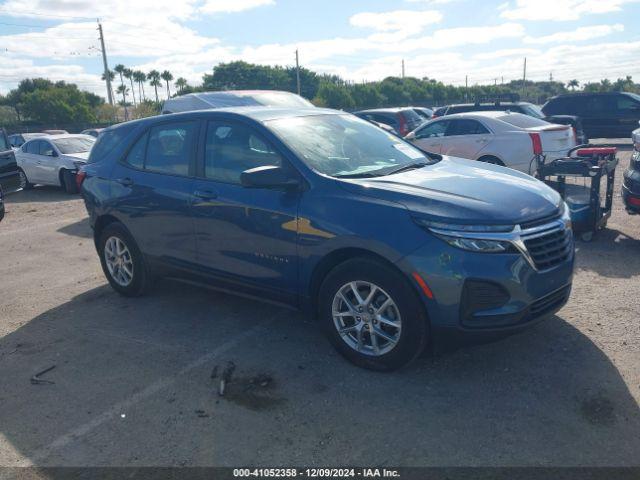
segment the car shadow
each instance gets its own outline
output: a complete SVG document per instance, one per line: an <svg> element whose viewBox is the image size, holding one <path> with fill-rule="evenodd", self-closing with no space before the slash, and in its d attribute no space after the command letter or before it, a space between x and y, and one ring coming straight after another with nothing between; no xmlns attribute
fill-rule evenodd
<svg viewBox="0 0 640 480"><path fill-rule="evenodd" d="M7 203L17 203L40 202L52 203L53 202L67 201L80 198L79 195L69 194L59 187L49 186L35 186L31 189L23 190L7 195L6 200Z"/></svg>
<svg viewBox="0 0 640 480"><path fill-rule="evenodd" d="M322 465L338 462L360 465L632 465L640 456L640 414L638 405L615 365L588 337L557 315L524 333L495 343L466 348L434 358L425 358L397 373L383 374L358 369L339 357L322 337L316 323L285 309L167 281L161 282L150 296L133 299L118 296L106 286L97 287L41 314L0 340L0 445L3 465L18 465L26 461L49 466ZM224 397L218 394L222 377L228 379Z"/></svg>
<svg viewBox="0 0 640 480"><path fill-rule="evenodd" d="M595 272L605 277L614 278L630 278L637 275L640 270L640 239L636 239L621 231L614 228L607 228L598 231L591 242L576 241L576 257L577 261L576 268Z"/></svg>
<svg viewBox="0 0 640 480"><path fill-rule="evenodd" d="M68 235L75 236L83 238L93 238L93 232L90 225L89 219L88 217L81 220L65 226L58 229L57 231Z"/></svg>

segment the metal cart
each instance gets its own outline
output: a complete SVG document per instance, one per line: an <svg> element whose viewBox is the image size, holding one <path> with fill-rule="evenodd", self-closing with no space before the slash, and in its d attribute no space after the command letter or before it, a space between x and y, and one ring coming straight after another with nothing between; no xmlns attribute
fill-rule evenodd
<svg viewBox="0 0 640 480"><path fill-rule="evenodd" d="M536 157L537 168L535 176L559 192L569 207L574 231L584 241L591 241L596 231L605 227L612 211L613 195L615 172L618 162L616 155L617 151L616 147L592 145L581 145L570 150L567 157L562 158L546 163L543 155ZM583 184L567 183L567 177L584 178ZM601 194L601 182L604 176L606 180L605 198L603 204Z"/></svg>

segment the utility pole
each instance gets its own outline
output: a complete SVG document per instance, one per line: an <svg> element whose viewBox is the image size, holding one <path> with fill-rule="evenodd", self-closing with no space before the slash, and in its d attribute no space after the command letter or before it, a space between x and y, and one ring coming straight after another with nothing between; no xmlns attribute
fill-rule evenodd
<svg viewBox="0 0 640 480"><path fill-rule="evenodd" d="M523 77L522 90L522 99L523 101L525 97L526 87L526 76L527 60L525 56L524 61Z"/></svg>
<svg viewBox="0 0 640 480"><path fill-rule="evenodd" d="M297 94L301 96L301 87L300 76L299 57L299 53L297 48L295 53L296 57L296 70L297 90Z"/></svg>
<svg viewBox="0 0 640 480"><path fill-rule="evenodd" d="M112 86L111 88L110 72L108 66L107 56L105 47L103 31L101 23L98 20L98 28L100 39L101 47L104 69L104 74L106 82L108 100L110 105L113 105Z"/></svg>
<svg viewBox="0 0 640 480"><path fill-rule="evenodd" d="M553 82L553 74L551 71L550 74L549 81L552 82Z"/></svg>
<svg viewBox="0 0 640 480"><path fill-rule="evenodd" d="M465 93L464 98L465 96L465 101L468 101L468 75L465 75Z"/></svg>
<svg viewBox="0 0 640 480"><path fill-rule="evenodd" d="M405 61L406 60L402 59L402 71L401 75L404 80L405 77Z"/></svg>

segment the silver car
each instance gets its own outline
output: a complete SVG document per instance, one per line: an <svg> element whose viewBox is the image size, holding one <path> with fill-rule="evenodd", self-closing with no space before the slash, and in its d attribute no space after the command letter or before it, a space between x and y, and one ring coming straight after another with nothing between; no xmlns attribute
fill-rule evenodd
<svg viewBox="0 0 640 480"><path fill-rule="evenodd" d="M22 145L15 153L20 175L21 187L27 189L35 184L59 186L63 187L67 193L76 193L77 189L75 176L79 167L85 164L95 140L93 136L66 134L64 135L50 135L30 140Z"/></svg>

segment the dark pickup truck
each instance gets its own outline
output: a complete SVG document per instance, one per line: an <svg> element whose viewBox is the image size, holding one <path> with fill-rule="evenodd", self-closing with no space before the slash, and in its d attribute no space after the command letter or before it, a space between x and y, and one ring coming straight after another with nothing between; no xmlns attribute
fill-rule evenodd
<svg viewBox="0 0 640 480"><path fill-rule="evenodd" d="M5 130L0 127L0 220L4 215L4 194L13 192L20 189L20 178L16 159L13 151L9 143Z"/></svg>

